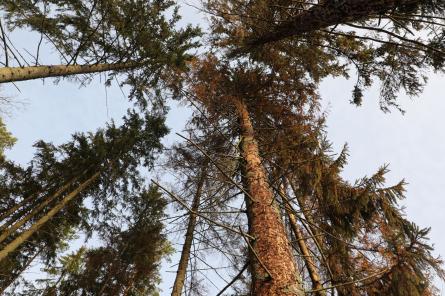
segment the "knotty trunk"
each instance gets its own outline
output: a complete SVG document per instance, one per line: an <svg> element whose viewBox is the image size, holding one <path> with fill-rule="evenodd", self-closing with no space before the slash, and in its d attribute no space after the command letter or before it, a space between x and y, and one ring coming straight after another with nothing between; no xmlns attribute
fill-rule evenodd
<svg viewBox="0 0 445 296"><path fill-rule="evenodd" d="M242 157L244 161L244 183L251 198L247 207L247 213L249 220L249 234L256 238L252 243L251 257L252 289L251 293L258 296L291 295L305 296L303 290L289 240L288 240L283 223L273 202L274 198L267 181L266 173L260 159L258 144L254 136L254 131L246 105L242 102L237 102L236 107L239 119L240 127Z"/></svg>

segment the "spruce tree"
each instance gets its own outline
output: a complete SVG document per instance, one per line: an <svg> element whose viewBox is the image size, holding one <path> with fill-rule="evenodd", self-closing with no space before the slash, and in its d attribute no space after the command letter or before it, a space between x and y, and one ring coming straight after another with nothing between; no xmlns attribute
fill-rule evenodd
<svg viewBox="0 0 445 296"><path fill-rule="evenodd" d="M11 163L4 163L2 178L11 181L2 183L2 191L8 194L2 196L2 204L7 205L2 214L2 248L0 252L1 264L11 269L20 271L30 257L38 252L49 260L54 260L58 249L63 248L65 239L70 239L79 227L89 232L95 224L100 223L104 217L110 218L110 211L123 204L127 195L141 186L141 180L137 169L142 165L151 168L154 160L154 154L161 149L160 139L167 132L162 115L139 114L133 111L124 118L124 124L117 128L113 122L107 128L96 133L73 135L73 141L58 147L42 141L37 144L38 152L30 167L24 170ZM94 207L89 210L83 204L87 197L92 199ZM5 284L11 281L5 276ZM31 254L20 259L20 255Z"/></svg>
<svg viewBox="0 0 445 296"><path fill-rule="evenodd" d="M109 84L117 73L124 73L123 83L132 86L131 96L138 98L143 102L141 97L151 88L161 89L162 77L167 69L183 68L185 63L190 57L189 50L197 45L193 38L199 36L199 30L190 26L182 29L176 28L180 18L174 1L111 1L107 0L87 1L48 1L44 0L34 1L29 0L17 1L7 1L0 2L0 8L4 12L5 24L10 30L27 29L41 36L40 44L36 45L35 61L22 61L23 54L16 53L10 40L3 37L6 61L5 67L0 68L0 83L51 77L77 76L82 83L88 82L92 77L79 75L106 71L110 73L108 80ZM42 64L39 58L42 40L59 55L60 64L50 65Z"/></svg>
<svg viewBox="0 0 445 296"><path fill-rule="evenodd" d="M320 110L319 84L324 78L356 75L357 80L352 92L352 102L360 106L363 98L363 91L377 80L381 82L381 107L385 112L398 107L397 96L401 89L413 97L420 94L426 82L426 70L444 70L444 4L440 1L280 1L208 0L203 7L211 16L207 52L192 59L186 54L195 31L189 29L177 34L166 26L167 36L156 36L154 45L145 38L164 25L174 25L164 21L162 14L173 2L149 2L152 14L146 27L141 19L122 27L130 21L129 14L116 15L110 1L51 1L60 9L46 15L45 1L37 1L35 6L25 1L5 1L9 25L28 26L50 38L68 58L64 67L98 67L103 60L117 66L121 63L146 62L141 71L128 74L127 82L133 87L132 94L145 107L147 90L159 90L148 94L162 97L171 90L174 98L191 103L200 113L193 113L188 137L182 136L185 142L174 149L172 170L180 176L172 189L153 181L185 214L176 216L169 211L169 220L180 221L175 230L183 230L185 239L173 294L206 294L203 279L216 286L199 267L204 265L227 283L218 294L229 293L230 288L240 295L438 295L433 283L436 274L443 279L442 261L432 255L432 248L427 241L428 229L421 229L406 218L399 204L405 193L405 182L387 186L384 178L388 170L385 165L372 176L359 179L354 183L345 181L340 175L347 161L347 147L335 158L326 137L324 122L326 117ZM133 271L123 272L125 258L118 255L124 248L119 243L126 231L114 231L113 222L126 214L109 210L137 192L141 178L136 172L144 146L115 164L111 159L120 159L119 147L135 142L129 135L107 148L97 144L106 142L102 137L87 138L79 137L79 145L64 146L63 151L81 151L82 157L74 152L71 162L59 164L50 145L42 143L42 176L47 178L70 167L79 168L78 163L100 164L104 158L113 170L87 170L88 175L100 174L106 185L93 187L87 194L93 199L89 224L108 241L102 249L79 252L63 260L58 278L48 284L48 294L70 283L67 279L80 279L71 289L102 293L108 278L117 284L110 293L125 293L133 288ZM228 280L218 272L219 268L205 261L205 254L223 253L226 273L234 276ZM14 197L27 187L4 176L10 186L4 190L12 198L5 210L15 209ZM37 192L53 193L63 190L68 178L55 184L46 182ZM17 274L36 253L16 252L21 264L14 267ZM134 13L144 2L130 1L118 6L122 11ZM9 165L10 175L27 175L27 170ZM71 271L72 263L85 271L85 282L80 281L81 276ZM74 183L81 184L89 177L76 173ZM94 273L97 266L104 267L105 273ZM116 182L115 168L123 177ZM163 46L173 40L174 49ZM108 136L121 135L117 128ZM75 64L82 58L88 66ZM19 200L26 201L29 195L23 195ZM107 254L115 254L114 258L105 258ZM134 134L142 127L136 124ZM95 39L96 33L106 34ZM87 147L102 147L97 151ZM135 247L139 243L128 239Z"/></svg>

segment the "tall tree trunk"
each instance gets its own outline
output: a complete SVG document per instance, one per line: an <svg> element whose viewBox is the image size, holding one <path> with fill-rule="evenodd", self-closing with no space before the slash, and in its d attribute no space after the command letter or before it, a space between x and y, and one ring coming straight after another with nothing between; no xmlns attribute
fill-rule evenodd
<svg viewBox="0 0 445 296"><path fill-rule="evenodd" d="M190 256L190 252L193 240L194 232L196 225L197 221L197 217L196 212L198 212L199 206L201 200L202 190L206 176L207 169L208 163L207 158L203 163L196 188L196 191L192 203L187 229L179 263L171 295L174 296L180 296L184 285L188 263Z"/></svg>
<svg viewBox="0 0 445 296"><path fill-rule="evenodd" d="M54 200L62 194L66 190L67 190L70 185L78 179L76 178L65 184L58 190L53 194L46 199L24 217L1 233L0 238L0 243L4 241L7 237L13 233L27 222L33 218L37 213L41 211ZM1 227L2 230L13 222L14 222L14 218L3 225Z"/></svg>
<svg viewBox="0 0 445 296"><path fill-rule="evenodd" d="M343 1L327 1L321 5L315 5L311 8L302 12L289 21L282 22L274 27L272 25L270 31L250 40L246 42L249 47L259 46L264 44L281 40L286 38L303 34L343 23L359 21L372 15L379 16L391 11L400 6L421 3L421 0L345 0Z"/></svg>
<svg viewBox="0 0 445 296"><path fill-rule="evenodd" d="M305 295L292 252L291 246L286 234L283 223L273 202L274 198L267 181L265 169L262 165L258 145L254 136L254 131L246 105L239 101L236 105L240 126L242 156L245 163L245 173L244 180L247 191L252 199L247 207L247 213L249 220L249 234L256 238L251 243L252 248L251 255L255 255L250 259L252 278L252 295L262 296L289 295L305 296Z"/></svg>
<svg viewBox="0 0 445 296"><path fill-rule="evenodd" d="M135 62L125 62L127 63L103 64L81 65L48 65L40 66L18 67L6 67L0 68L0 83L11 82L53 77L61 77L80 74L96 73L105 71L122 70L139 67L143 64Z"/></svg>
<svg viewBox="0 0 445 296"><path fill-rule="evenodd" d="M297 240L297 242L310 277L312 282L312 288L317 291L312 294L318 296L325 296L326 292L323 288L321 282L321 278L318 272L317 267L315 263L307 245L301 229L297 222L297 218L294 214L294 210L291 205L285 194L283 184L280 187L280 194L285 204L285 208L287 216L288 216L291 228Z"/></svg>
<svg viewBox="0 0 445 296"><path fill-rule="evenodd" d="M24 205L37 196L34 194L29 196L20 202L8 209L2 214L0 216L0 221L1 221L7 218Z"/></svg>
<svg viewBox="0 0 445 296"><path fill-rule="evenodd" d="M41 218L37 221L27 230L23 232L16 238L2 249L0 252L0 261L7 257L9 253L13 252L15 250L30 237L36 232L48 221L53 217L70 201L74 198L80 193L87 188L95 181L97 180L100 175L100 172L97 172L88 179L82 183L73 191L69 193L55 206L49 211Z"/></svg>

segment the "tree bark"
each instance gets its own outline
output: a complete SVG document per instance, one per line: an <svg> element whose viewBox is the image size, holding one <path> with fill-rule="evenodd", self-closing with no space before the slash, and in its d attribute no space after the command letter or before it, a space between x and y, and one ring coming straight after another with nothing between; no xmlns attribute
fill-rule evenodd
<svg viewBox="0 0 445 296"><path fill-rule="evenodd" d="M4 213L0 215L0 221L1 221L7 218L24 205L37 196L34 194L29 196L20 202L13 206L9 209L7 209Z"/></svg>
<svg viewBox="0 0 445 296"><path fill-rule="evenodd" d="M310 9L298 14L294 19L280 23L268 32L256 38L247 41L246 44L249 47L254 47L281 40L290 37L299 35L331 26L348 22L352 22L361 20L373 15L381 15L391 11L400 6L420 3L423 1L417 0L347 0L343 1L327 1L323 4L314 6Z"/></svg>
<svg viewBox="0 0 445 296"><path fill-rule="evenodd" d="M100 172L97 172L88 179L82 183L73 191L69 193L55 206L47 213L41 218L37 221L27 230L22 233L10 243L3 248L0 252L0 262L7 257L9 253L13 252L15 250L30 237L36 232L48 221L53 217L70 201L74 198L80 193L91 185L100 176Z"/></svg>
<svg viewBox="0 0 445 296"><path fill-rule="evenodd" d="M39 212L42 210L65 191L72 183L76 181L77 177L72 180L64 185L58 190L53 194L50 196L20 220L12 225L12 226L3 231L0 236L0 243L2 242L10 235L22 226L31 219ZM10 221L1 226L2 231L3 230L5 226L6 227L12 222Z"/></svg>
<svg viewBox="0 0 445 296"><path fill-rule="evenodd" d="M323 288L321 282L321 278L319 274L316 266L312 256L307 245L301 229L297 222L296 216L294 214L294 210L288 200L285 194L283 188L282 184L280 190L281 190L280 194L283 200L284 200L286 213L289 219L291 228L297 240L297 242L310 277L312 282L312 289L317 291L313 293L316 296L325 296L326 292Z"/></svg>
<svg viewBox="0 0 445 296"><path fill-rule="evenodd" d="M291 246L286 234L283 223L273 202L274 198L267 181L265 170L261 162L258 145L254 136L254 131L246 105L242 102L237 102L236 105L240 126L242 156L245 163L245 173L244 180L247 191L252 198L247 207L247 213L249 220L249 234L256 239L251 242L252 252L255 256L250 259L252 278L252 295L262 296L289 295L305 296L305 295L292 252Z"/></svg>
<svg viewBox="0 0 445 296"><path fill-rule="evenodd" d="M135 62L125 62L127 63L104 64L82 65L50 65L40 66L18 67L6 67L0 68L0 84L3 83L21 81L53 77L62 77L81 74L96 73L107 71L116 71L139 67L143 64Z"/></svg>
<svg viewBox="0 0 445 296"><path fill-rule="evenodd" d="M323 233L322 231L314 219L313 215L309 209L310 208L306 203L305 198L298 194L298 192L292 182L290 182L290 185L298 202L298 203L306 221L306 228L312 237L318 249L326 267L329 274L332 286L343 283L339 279L343 276L339 273L339 269L331 265L331 259L325 255L326 245L323 239ZM335 287L339 296L359 295L358 291L354 285L347 285Z"/></svg>
<svg viewBox="0 0 445 296"><path fill-rule="evenodd" d="M192 204L185 238L177 271L171 295L174 296L180 296L184 285L188 263L190 256L190 252L193 240L194 232L197 221L197 217L196 213L198 210L200 202L208 164L208 160L205 160L198 180L197 187Z"/></svg>

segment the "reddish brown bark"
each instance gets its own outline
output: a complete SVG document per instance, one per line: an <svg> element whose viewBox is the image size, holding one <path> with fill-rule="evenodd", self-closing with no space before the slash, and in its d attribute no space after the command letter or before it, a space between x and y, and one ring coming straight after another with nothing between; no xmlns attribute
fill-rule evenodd
<svg viewBox="0 0 445 296"><path fill-rule="evenodd" d="M251 198L247 209L249 220L249 234L256 238L251 243L253 250L251 255L256 254L250 260L251 264L252 280L252 295L264 296L285 295L296 295L303 296L304 293L293 256L289 240L286 235L284 226L273 201L273 195L268 184L265 171L260 158L258 145L254 136L254 132L247 108L243 102L237 102L236 107L240 124L240 131L242 139L241 145L242 155L245 163L244 174L245 172L244 180L246 188Z"/></svg>

